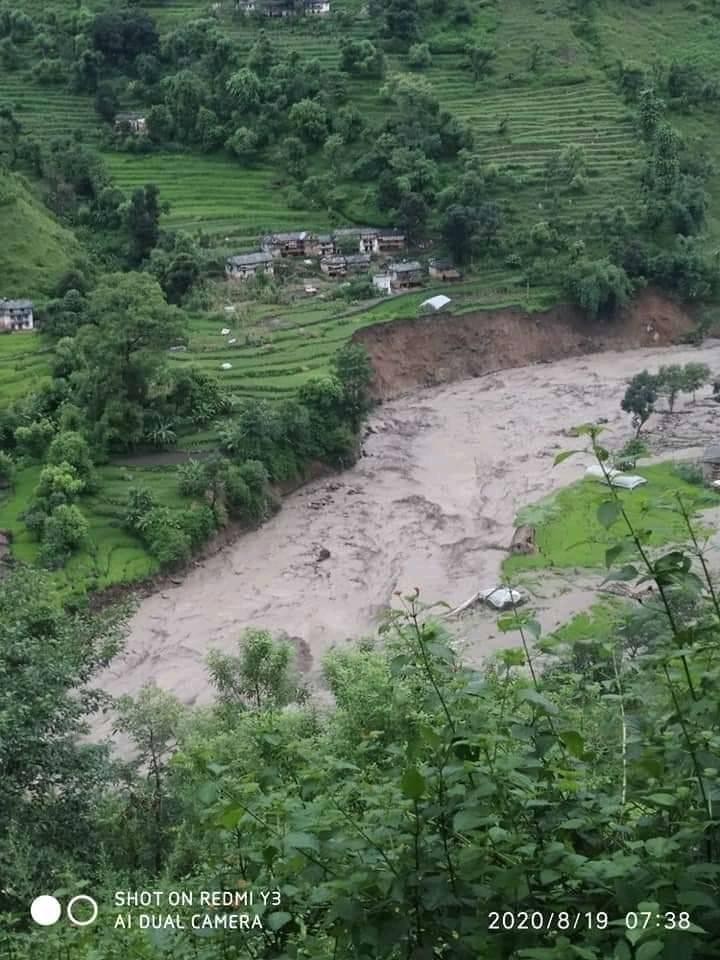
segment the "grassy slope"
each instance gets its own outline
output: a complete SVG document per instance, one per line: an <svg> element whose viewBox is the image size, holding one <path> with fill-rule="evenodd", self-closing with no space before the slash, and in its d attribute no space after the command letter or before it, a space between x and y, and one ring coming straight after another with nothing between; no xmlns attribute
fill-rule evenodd
<svg viewBox="0 0 720 960"><path fill-rule="evenodd" d="M576 38L563 0L505 0L497 5L471 2L476 15L471 27L455 27L440 19L427 24L427 39L436 44L491 40L498 50L492 76L475 85L457 53L434 53L432 68L424 73L445 106L472 124L481 156L513 172L519 181L501 196L513 202L512 225L520 229L544 217L549 200L538 177L547 158L567 144L582 144L588 157L587 192L559 198L562 215L582 223L589 213L632 197L639 154L625 105L617 95L606 68L621 56L650 64L657 58L686 57L710 68L720 68L719 21L712 19L698 31L698 16L681 0L668 0L648 6L605 0L597 19L602 53ZM221 377L239 396L277 398L292 395L303 381L327 370L332 353L359 326L411 314L432 289L357 310L336 301L302 300L289 304L241 304L235 314L223 311L239 294L227 288L219 291L215 312L193 316L189 353L172 355L172 363L196 363ZM140 156L112 153L105 156L122 186L155 181L172 207L168 222L174 226L214 233L223 252L253 244L258 233L268 228L326 227L324 210L289 210L269 160L247 169L225 156L165 153ZM105 467L101 494L82 505L90 518L97 555L73 561L69 569L75 575L93 570L103 585L153 572L154 562L118 526L126 490L134 481L153 486L162 502L175 503L173 469L133 470ZM12 74L0 73L0 89L29 129L42 137L75 130L90 141L100 133L90 97L72 95L61 87L41 88L29 83L25 69ZM333 20L307 20L262 23L275 43L332 66L337 62L341 34ZM6 402L46 374L39 340L33 337L0 339L0 397ZM485 268L476 279L448 289L459 311L526 301L516 271ZM17 498L0 506L0 523L18 531L18 555L32 557L37 549L24 538L17 518L35 483L31 472L21 479ZM161 5L144 4L164 29L209 12L203 0L166 0ZM249 50L260 27L253 21L231 16L232 0L221 0L220 21L243 50ZM379 116L383 109L376 82L351 83L351 101L368 117ZM720 148L720 128L698 116L672 118L689 135L702 135L716 151ZM336 0L334 9L353 15L352 36L369 36L373 31L357 0ZM350 189L346 211L351 219L368 221L366 191ZM213 443L213 427L182 440L184 448ZM59 229L49 221L51 229L15 232L47 244ZM556 295L554 290L534 289L528 305L544 305ZM407 69L403 57L389 57L389 72ZM50 273L68 242L49 251ZM530 69L534 43L541 48L538 68ZM552 541L549 551L567 551L568 543ZM85 0L89 10L106 6L105 0ZM67 9L67 0L49 0L54 9ZM28 13L40 8L40 0L28 0ZM44 212L28 198L29 209L38 216ZM46 277L45 268L36 278L39 291ZM584 562L581 554L569 552L573 563ZM225 360L233 364L231 371L219 370ZM594 564L602 555L590 552ZM720 175L715 184L720 197Z"/></svg>
<svg viewBox="0 0 720 960"><path fill-rule="evenodd" d="M2 236L0 244L0 297L19 297L28 296L36 299L50 292L60 276L80 253L80 247L72 234L55 222L43 205L33 196L27 184L21 177L0 172L0 222L2 226Z"/></svg>
<svg viewBox="0 0 720 960"><path fill-rule="evenodd" d="M624 536L625 532L620 522L608 530L598 522L597 511L600 504L609 498L607 488L597 481L584 479L564 489L548 500L527 508L519 513L518 522L536 525L538 553L534 555L508 557L504 564L504 571L510 576L530 570L553 568L603 568L605 560L605 551ZM651 547L671 543L684 542L686 535L684 523L674 503L673 493L680 493L690 513L720 503L718 495L704 488L690 484L681 479L670 462L647 467L638 468L637 472L648 479L648 484L633 491L618 491L625 509L635 528L651 530L648 542Z"/></svg>

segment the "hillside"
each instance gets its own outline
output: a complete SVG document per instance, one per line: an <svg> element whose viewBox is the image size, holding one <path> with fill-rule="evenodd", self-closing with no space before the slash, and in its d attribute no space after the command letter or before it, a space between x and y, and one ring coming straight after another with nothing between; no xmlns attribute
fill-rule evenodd
<svg viewBox="0 0 720 960"><path fill-rule="evenodd" d="M333 435L318 383L335 376L337 355L363 328L416 317L421 302L434 293L450 294L453 314L473 317L510 308L513 316L569 304L591 327L619 314L647 284L659 290L657 303L691 301L693 321L709 322L720 288L718 265L720 177L713 161L720 147L720 14L711 0L622 3L617 0L369 0L332 0L329 14L270 17L242 13L234 0L115 4L29 1L21 11L0 5L0 151L8 166L3 275L2 295L28 296L43 306L61 274L81 255L86 265L79 289L50 302L43 335L3 342L0 399L13 407L0 441L19 460L15 493L0 502L0 527L13 531L15 556L32 561L44 556L42 538L28 526L51 431L79 429L93 448L97 483L82 499L88 539L62 565L61 579L102 587L137 579L169 566L127 520L129 497L140 487L168 517L184 517L199 497L181 477L181 461L220 449L226 457L265 462L270 480L284 483L312 458L347 463L358 414L343 407ZM322 274L317 257L279 258L271 281L231 284L223 278L225 257L256 248L264 232L304 229L320 233L353 224L397 226L408 239L402 255L421 261L421 285L381 298L371 279L391 258L377 257L364 274L342 283ZM138 389L128 371L124 383L87 330L104 328L124 371L122 332L145 316L146 297L149 324L163 314L169 329L155 340ZM240 439L246 417L294 438L281 457ZM457 262L463 277L450 283L428 277L428 258L448 254ZM287 416L313 420L312 442L278 423ZM37 443L15 440L29 416L39 418ZM121 272L134 279L118 301L111 295ZM122 124L127 112L144 119L142 133ZM434 379L432 359L417 364L423 382ZM488 369L486 360L462 359L462 370ZM115 408L112 389L126 390L128 407ZM412 335L401 347L414 371ZM177 555L186 560L190 549L180 536ZM208 537L208 529L191 533L194 546ZM180 320L159 301L183 308ZM227 520L221 512L208 523L213 529ZM68 337L58 359L49 352ZM266 514L254 505L251 522Z"/></svg>
<svg viewBox="0 0 720 960"><path fill-rule="evenodd" d="M80 245L71 232L58 224L39 199L34 196L28 183L20 177L5 173L0 168L0 222L2 226L2 242L0 246L0 297L21 297L31 295L37 298L49 294L62 274L71 267L81 253Z"/></svg>
<svg viewBox="0 0 720 960"><path fill-rule="evenodd" d="M408 54L386 44L384 77L347 74L347 107L356 109L366 124L379 120L389 107L380 90L397 74L425 80L443 109L466 123L475 138L474 154L486 165L485 195L502 205L504 237L550 215L563 218L585 237L601 235L602 227L595 219L611 205L624 204L633 211L642 150L632 123L632 105L623 95L617 64L628 63L649 73L674 63L690 66L713 83L717 73L720 26L715 5L669 0L631 4L610 0L572 5L565 0L488 2L483 0L419 5L419 37L429 46L429 63L413 69ZM378 220L371 183L363 185L350 175L348 156L334 166L323 153L309 150L310 174L333 179L332 199L298 191L278 167L274 149L264 149L250 162L213 149L160 150L147 154L109 152L104 138L106 160L121 186L156 182L171 205L168 224L251 240L260 230L325 226L329 222ZM208 5L200 2L169 0L155 5L134 5L155 17L162 37L202 18L214 24L242 62L262 34L280 57L293 53L323 69L337 71L343 39L379 41L381 15L352 0L337 0L330 17L261 18L238 15L233 0ZM39 87L30 74L33 61L18 43L18 66L0 73L0 88L26 128L42 137L78 130L87 138L99 138L105 126L92 112L92 97L67 91L67 71ZM716 101L687 104L670 104L673 124L712 151L718 144ZM548 183L547 163L567 148L582 147L582 182L571 190ZM113 83L121 104L142 109L137 82L116 78ZM464 50L473 44L492 54L484 68L472 69ZM441 185L449 183L454 166L442 162L440 172ZM712 213L707 222L712 237L720 236ZM93 12L111 7L100 0L87 5ZM28 4L28 12L42 18L41 5ZM53 8L62 15L73 9L58 2ZM719 193L716 175L710 184L713 198ZM354 160L362 148L359 144L350 151Z"/></svg>

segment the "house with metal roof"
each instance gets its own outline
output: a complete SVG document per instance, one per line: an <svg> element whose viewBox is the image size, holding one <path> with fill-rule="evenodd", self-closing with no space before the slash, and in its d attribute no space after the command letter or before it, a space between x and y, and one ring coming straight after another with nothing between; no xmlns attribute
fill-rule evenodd
<svg viewBox="0 0 720 960"><path fill-rule="evenodd" d="M417 261L402 261L391 265L389 272L393 289L402 288L406 288L422 284L423 272L422 265Z"/></svg>
<svg viewBox="0 0 720 960"><path fill-rule="evenodd" d="M263 251L235 255L227 258L225 268L226 277L231 280L246 280L259 274L274 276L273 254Z"/></svg>
<svg viewBox="0 0 720 960"><path fill-rule="evenodd" d="M275 257L294 256L306 256L306 245L311 239L311 234L307 231L296 231L298 232L275 233L264 236L261 241L261 249Z"/></svg>
<svg viewBox="0 0 720 960"><path fill-rule="evenodd" d="M8 332L17 331L26 331L34 329L34 306L32 301L24 299L13 300L9 299L0 299L0 331Z"/></svg>

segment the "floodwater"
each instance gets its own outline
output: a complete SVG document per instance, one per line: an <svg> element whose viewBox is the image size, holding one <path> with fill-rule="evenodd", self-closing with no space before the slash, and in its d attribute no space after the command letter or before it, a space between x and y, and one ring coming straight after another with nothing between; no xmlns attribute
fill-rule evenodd
<svg viewBox="0 0 720 960"><path fill-rule="evenodd" d="M322 656L333 646L374 631L383 611L395 601L394 593L419 588L425 601L444 600L456 607L482 587L494 586L514 528L514 519L519 508L578 478L593 458L582 454L552 468L557 451L579 445L564 434L570 426L607 417L607 443L622 444L631 434L629 418L619 407L626 379L645 367L654 370L662 363L702 360L720 372L720 341L711 341L701 349L670 347L600 354L528 367L423 391L381 405L371 417L362 459L344 474L314 482L286 498L281 511L260 529L244 536L191 571L181 582L141 601L131 621L126 650L102 676L101 685L112 694L135 693L149 680L172 692L188 704L208 702L211 692L204 663L209 648L232 651L243 630L251 625L284 632L296 641L301 667L312 681L319 681ZM592 601L593 579L570 582L538 599L541 620L547 630ZM484 613L464 620L460 630L467 656L473 660L514 639L497 635L491 615ZM707 437L719 408L707 402L694 407ZM688 434L691 415L673 417ZM690 437L683 435L675 446L691 446ZM671 420L656 413L655 424Z"/></svg>

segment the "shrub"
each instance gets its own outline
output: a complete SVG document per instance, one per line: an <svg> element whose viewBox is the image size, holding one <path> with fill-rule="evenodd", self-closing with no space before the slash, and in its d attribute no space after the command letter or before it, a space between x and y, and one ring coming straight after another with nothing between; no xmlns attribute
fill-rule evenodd
<svg viewBox="0 0 720 960"><path fill-rule="evenodd" d="M66 563L73 551L80 547L87 537L89 524L79 509L73 505L62 505L57 507L44 523L42 547L40 553L40 559L43 565L52 568L61 567Z"/></svg>
<svg viewBox="0 0 720 960"><path fill-rule="evenodd" d="M178 485L178 489L181 495L198 497L203 495L207 489L208 483L207 471L204 464L200 461L191 458L187 463L180 465L177 472Z"/></svg>
<svg viewBox="0 0 720 960"><path fill-rule="evenodd" d="M704 484L704 478L702 466L695 462L679 462L674 465L673 469L680 479L690 484L701 486Z"/></svg>
<svg viewBox="0 0 720 960"><path fill-rule="evenodd" d="M10 454L0 450L0 488L4 487L12 487L14 481L16 470L16 465Z"/></svg>

